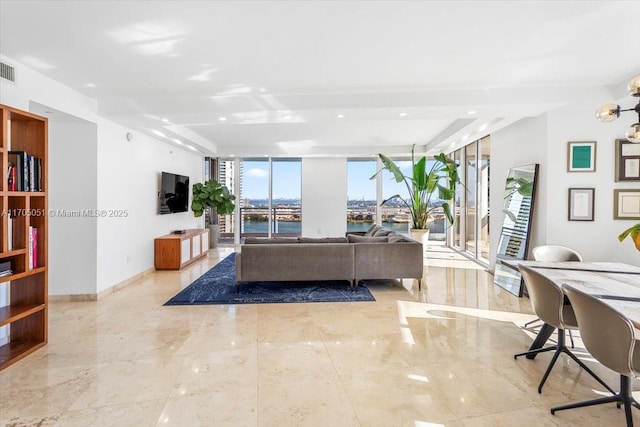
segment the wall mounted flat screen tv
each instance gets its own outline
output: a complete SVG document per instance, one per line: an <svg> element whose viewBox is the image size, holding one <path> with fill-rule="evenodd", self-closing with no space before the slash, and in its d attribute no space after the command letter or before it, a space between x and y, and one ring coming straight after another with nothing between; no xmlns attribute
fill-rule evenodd
<svg viewBox="0 0 640 427"><path fill-rule="evenodd" d="M161 181L161 187L159 196L160 200L160 214L168 214L181 212L185 212L188 210L189 200L189 177L166 172L162 172Z"/></svg>

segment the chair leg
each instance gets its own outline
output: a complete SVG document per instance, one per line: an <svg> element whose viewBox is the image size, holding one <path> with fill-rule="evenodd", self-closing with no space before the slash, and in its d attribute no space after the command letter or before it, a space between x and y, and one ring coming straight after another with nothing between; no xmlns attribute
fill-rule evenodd
<svg viewBox="0 0 640 427"><path fill-rule="evenodd" d="M571 348L575 348L574 343L572 332L571 330L568 330L569 335L571 343Z"/></svg>
<svg viewBox="0 0 640 427"><path fill-rule="evenodd" d="M631 411L631 407L633 406L640 409L640 405L633 397L631 387L631 378L623 375L620 375L620 392L612 396L603 397L581 402L574 403L551 408L551 414L555 414L556 411L578 408L613 402L616 402L618 405L623 404L625 408L626 423L627 427L633 427L633 423Z"/></svg>
<svg viewBox="0 0 640 427"><path fill-rule="evenodd" d="M581 367L609 391L613 394L616 392L601 379L589 368L572 353L566 345L565 334L565 330L558 329L558 340L555 346L532 350L522 353L514 355L516 359L518 356L535 354L552 350L556 350L548 366L538 387L538 393L541 393L542 388L558 358L561 353L566 353Z"/></svg>
<svg viewBox="0 0 640 427"><path fill-rule="evenodd" d="M529 325L534 323L537 322L542 321L540 320L542 319L538 318L536 319L535 319L531 321L525 323L523 327L525 328L529 326Z"/></svg>
<svg viewBox="0 0 640 427"><path fill-rule="evenodd" d="M597 381L615 396L616 392L600 378L589 368L576 356L569 350L565 347L561 351L567 354Z"/></svg>
<svg viewBox="0 0 640 427"><path fill-rule="evenodd" d="M560 354L562 349L558 349L554 354L548 366L538 387L538 392L540 395L543 386L547 379Z"/></svg>
<svg viewBox="0 0 640 427"><path fill-rule="evenodd" d="M517 359L517 357L522 356L526 356L545 352L558 349L556 345L553 346L531 350L521 353L515 354L513 359Z"/></svg>

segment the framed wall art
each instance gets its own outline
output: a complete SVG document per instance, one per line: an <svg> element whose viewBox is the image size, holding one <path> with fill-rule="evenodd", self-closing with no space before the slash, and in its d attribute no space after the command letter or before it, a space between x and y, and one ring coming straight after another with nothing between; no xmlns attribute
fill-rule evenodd
<svg viewBox="0 0 640 427"><path fill-rule="evenodd" d="M567 172L594 172L596 169L596 144L595 140L590 142L568 142Z"/></svg>
<svg viewBox="0 0 640 427"><path fill-rule="evenodd" d="M615 181L640 181L640 144L632 143L625 139L617 139L615 142Z"/></svg>
<svg viewBox="0 0 640 427"><path fill-rule="evenodd" d="M614 189L614 219L640 219L640 189Z"/></svg>
<svg viewBox="0 0 640 427"><path fill-rule="evenodd" d="M595 188L569 188L568 213L568 221L594 221L594 198Z"/></svg>

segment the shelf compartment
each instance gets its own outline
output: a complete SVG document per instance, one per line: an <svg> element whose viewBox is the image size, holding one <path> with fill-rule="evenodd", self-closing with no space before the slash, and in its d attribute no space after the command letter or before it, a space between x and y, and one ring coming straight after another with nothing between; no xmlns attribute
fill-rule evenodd
<svg viewBox="0 0 640 427"><path fill-rule="evenodd" d="M37 229L36 250L37 251L36 264L34 268L40 267L46 265L47 255L47 237L46 233L48 220L46 201L45 197L31 195L29 198L30 199L29 208L30 216L28 217L29 221L29 225Z"/></svg>
<svg viewBox="0 0 640 427"><path fill-rule="evenodd" d="M11 323L27 317L39 311L44 310L45 306L44 304L39 304L37 305L15 306L8 306L0 308L0 327Z"/></svg>
<svg viewBox="0 0 640 427"><path fill-rule="evenodd" d="M0 371L27 356L42 347L46 345L46 341L17 341L13 342L10 342L0 347Z"/></svg>
<svg viewBox="0 0 640 427"><path fill-rule="evenodd" d="M27 256L25 248L20 250L14 251L8 253L2 254L2 257L0 257L0 262L11 261L11 268L13 273L11 275L5 276L0 277L0 283L15 280L25 276L33 273L35 271L26 269Z"/></svg>
<svg viewBox="0 0 640 427"><path fill-rule="evenodd" d="M25 249L27 240L27 208L27 198L21 194L17 196L9 196L8 198L7 213L8 211L7 220L12 229L12 233L11 250Z"/></svg>

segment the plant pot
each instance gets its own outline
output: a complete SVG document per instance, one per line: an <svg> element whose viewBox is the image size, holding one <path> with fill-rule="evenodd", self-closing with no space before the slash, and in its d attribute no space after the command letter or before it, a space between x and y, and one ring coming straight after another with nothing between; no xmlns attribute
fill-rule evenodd
<svg viewBox="0 0 640 427"><path fill-rule="evenodd" d="M210 249L217 248L219 239L219 227L218 223L213 225L208 225L207 227L209 230L209 245Z"/></svg>
<svg viewBox="0 0 640 427"><path fill-rule="evenodd" d="M640 233L638 233L633 239L636 249L640 251Z"/></svg>
<svg viewBox="0 0 640 427"><path fill-rule="evenodd" d="M414 228L410 229L410 237L415 240L422 243L423 245L423 252L426 256L427 247L429 238L429 229L412 229Z"/></svg>

